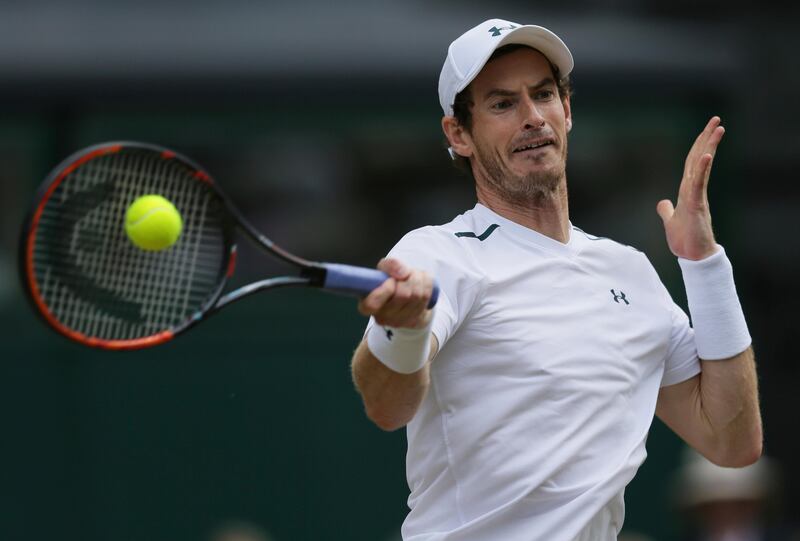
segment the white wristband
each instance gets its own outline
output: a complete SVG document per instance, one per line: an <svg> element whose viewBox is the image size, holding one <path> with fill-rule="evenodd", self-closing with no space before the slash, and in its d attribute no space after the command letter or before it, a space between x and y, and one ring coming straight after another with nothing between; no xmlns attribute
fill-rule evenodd
<svg viewBox="0 0 800 541"><path fill-rule="evenodd" d="M372 326L367 334L367 342L369 349L378 360L393 371L404 374L411 374L421 369L427 361L429 355L431 336L432 316L430 321L426 327L418 329L384 327L376 323Z"/></svg>
<svg viewBox="0 0 800 541"><path fill-rule="evenodd" d="M678 258L679 264L682 270L698 355L702 360L718 360L730 358L744 351L752 342L736 290L733 275L732 266L721 245L718 251L705 259L697 261Z"/></svg>

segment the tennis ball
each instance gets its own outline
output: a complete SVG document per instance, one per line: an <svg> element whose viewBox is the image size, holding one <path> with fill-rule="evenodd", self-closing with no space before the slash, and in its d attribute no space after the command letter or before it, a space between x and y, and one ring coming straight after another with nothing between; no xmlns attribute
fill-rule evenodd
<svg viewBox="0 0 800 541"><path fill-rule="evenodd" d="M153 251L159 251L170 247L178 240L182 229L182 220L180 214L170 201L159 195L145 195L138 198L128 207L125 217L125 230L132 243L142 250Z"/></svg>

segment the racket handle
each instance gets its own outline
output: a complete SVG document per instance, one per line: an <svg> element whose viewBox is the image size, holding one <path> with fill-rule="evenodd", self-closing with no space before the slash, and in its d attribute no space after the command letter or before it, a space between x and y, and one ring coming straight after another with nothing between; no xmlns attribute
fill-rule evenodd
<svg viewBox="0 0 800 541"><path fill-rule="evenodd" d="M379 270L342 264L324 263L322 265L327 271L321 288L334 292L363 297L379 286L390 276ZM435 280L431 296L428 306L429 309L434 307L438 299L439 293L439 288Z"/></svg>

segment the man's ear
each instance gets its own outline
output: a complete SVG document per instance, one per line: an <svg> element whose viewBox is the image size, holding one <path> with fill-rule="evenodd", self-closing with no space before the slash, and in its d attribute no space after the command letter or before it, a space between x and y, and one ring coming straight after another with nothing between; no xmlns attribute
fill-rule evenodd
<svg viewBox="0 0 800 541"><path fill-rule="evenodd" d="M573 124L571 113L571 108L570 99L568 95L563 102L565 114L565 123L567 134L571 131Z"/></svg>
<svg viewBox="0 0 800 541"><path fill-rule="evenodd" d="M467 158L473 155L472 142L469 132L462 126L458 122L454 116L444 116L441 122L444 133L451 147L455 153L463 157Z"/></svg>

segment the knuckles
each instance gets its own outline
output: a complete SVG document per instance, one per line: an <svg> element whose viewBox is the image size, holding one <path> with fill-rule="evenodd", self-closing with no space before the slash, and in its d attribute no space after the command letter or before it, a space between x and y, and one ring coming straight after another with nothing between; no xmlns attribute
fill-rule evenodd
<svg viewBox="0 0 800 541"><path fill-rule="evenodd" d="M404 303L412 299L414 292L407 286L405 287L399 287L395 292L393 298L395 300Z"/></svg>
<svg viewBox="0 0 800 541"><path fill-rule="evenodd" d="M422 321L432 292L433 280L429 274L419 269L406 270L407 276L403 279L391 278L386 281L358 303L358 309L361 314L367 316L372 316L379 325L399 327L414 327ZM391 259L383 259L378 263L378 268L391 275L406 269L399 261Z"/></svg>

